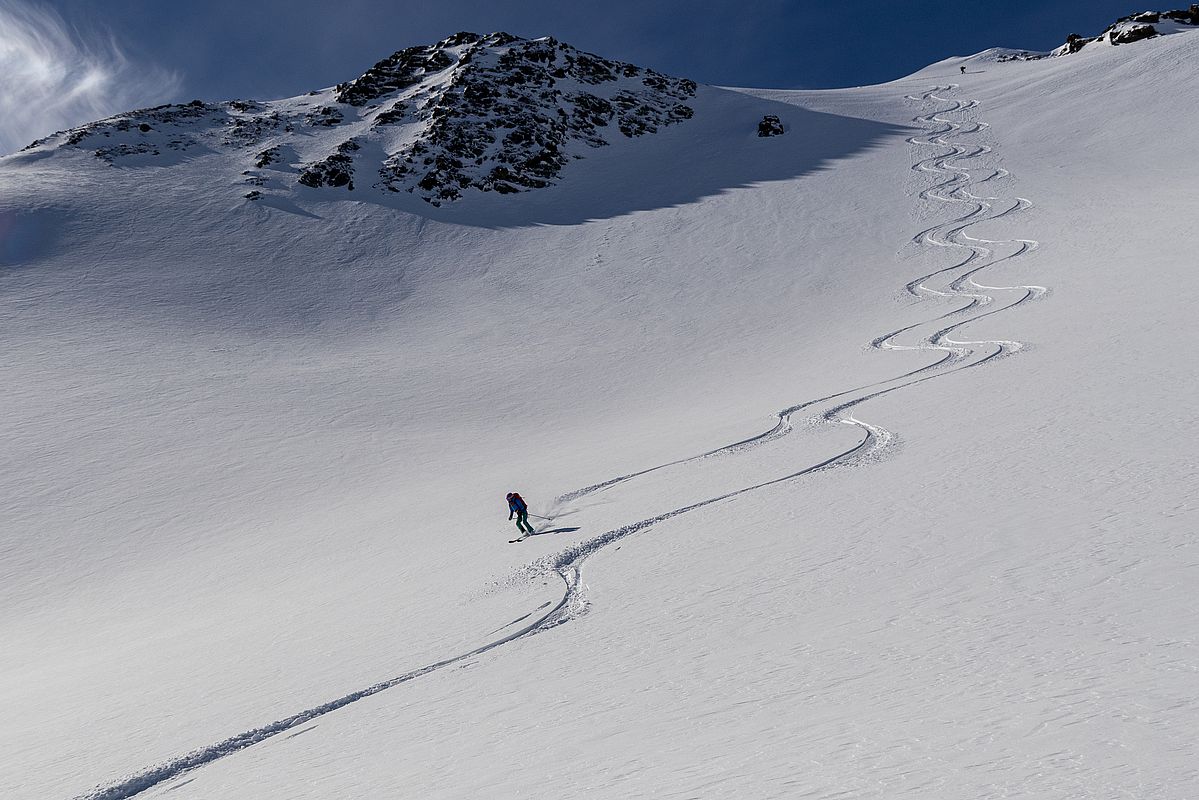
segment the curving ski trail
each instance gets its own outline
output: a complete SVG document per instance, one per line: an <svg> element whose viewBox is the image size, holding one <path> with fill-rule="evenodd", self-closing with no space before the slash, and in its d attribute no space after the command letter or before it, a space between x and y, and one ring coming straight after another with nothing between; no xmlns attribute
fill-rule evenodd
<svg viewBox="0 0 1199 800"><path fill-rule="evenodd" d="M963 300L959 307L875 337L868 346L881 351L925 351L939 355L933 362L896 376L793 405L778 412L776 425L761 434L709 451L596 483L561 495L556 502L560 505L655 472L662 472L712 457L737 457L785 439L796 430L793 421L800 412L813 425L849 425L861 434L853 445L814 464L800 464L787 474L735 489L601 533L527 566L527 574L556 573L564 583L562 598L524 627L470 650L408 672L147 769L118 782L80 795L76 800L124 800L357 701L528 636L546 631L580 616L588 607L581 581L583 562L606 546L665 521L720 502L832 468L858 464L876 458L893 445L896 436L879 425L857 418L850 411L871 399L987 363L1023 349L1023 343L1012 340L959 340L950 336L962 327L1041 297L1048 291L1040 286L991 286L974 280L980 272L1025 255L1039 247L1032 239L990 240L970 236L966 231L975 224L995 220L1032 208L1031 202L1020 197L996 210L1000 198L970 191L1009 176L1005 168L990 168L990 174L976 180L962 163L992 153L988 145L959 143L955 138L985 131L988 123L970 120L956 121L948 116L977 109L978 100L957 101L941 96L957 86L936 87L909 101L943 103L949 106L914 118L913 122L931 129L907 140L913 147L943 150L916 161L912 170L935 176L935 182L917 196L965 211L917 233L911 240L917 245L958 250L963 256L954 264L908 281L903 288L911 295L932 301ZM520 619L532 618L544 605Z"/></svg>
<svg viewBox="0 0 1199 800"><path fill-rule="evenodd" d="M929 134L908 138L911 145L946 147L950 150L918 161L913 170L950 175L919 194L921 198L970 205L970 210L963 216L944 221L917 234L912 240L932 246L963 249L966 255L957 264L918 278L905 286L911 293L969 300L966 305L936 317L882 335L871 342L873 348L883 350L921 350L942 352L943 356L931 364L882 381L796 405L779 412L777 425L762 434L721 448L609 480L562 495L558 502L573 500L656 471L668 469L713 456L734 454L779 440L793 431L792 417L800 411L817 412L816 420L823 424L850 424L864 431L858 444L832 457L783 476L722 494L600 535L565 550L530 568L542 572L551 569L562 577L570 600L547 615L547 623L559 624L587 606L578 582L584 560L604 547L655 524L711 504L835 466L849 465L886 449L895 438L888 430L846 414L854 407L882 395L989 362L1023 349L1023 343L1012 340L956 340L949 335L966 325L1041 297L1048 291L1040 286L989 286L973 281L974 276L990 267L1022 256L1039 246L1035 239L991 240L968 236L966 229L979 222L996 220L1032 207L1029 200L1019 197L1008 207L993 213L995 197L975 196L968 188L1009 176L1005 169L993 169L988 176L974 183L970 171L956 162L989 154L992 148L983 144L970 147L948 142L947 135L977 133L990 127L984 122L958 123L944 115L974 109L979 101L956 102L936 94L956 87L933 88L915 101L952 103L950 108L914 118L916 122L940 126ZM933 331L912 345L897 344L895 338L923 328ZM968 312L997 302L992 292L1013 294L1011 301L966 317ZM953 275L944 289L933 289L925 283L937 275ZM1001 246L1011 247L1013 252L997 255ZM959 319L947 325L939 324L952 317Z"/></svg>

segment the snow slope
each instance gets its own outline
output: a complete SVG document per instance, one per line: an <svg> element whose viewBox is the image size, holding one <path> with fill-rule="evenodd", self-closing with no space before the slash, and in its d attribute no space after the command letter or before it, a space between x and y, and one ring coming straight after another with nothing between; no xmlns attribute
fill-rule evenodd
<svg viewBox="0 0 1199 800"><path fill-rule="evenodd" d="M514 196L475 193L442 207L390 204L307 188L264 206L230 183L230 155L208 152L169 166L110 167L85 153L37 150L0 160L3 434L0 650L2 797L535 797L1189 797L1197 794L1194 454L1185 434L1198 382L1185 344L1195 331L1196 282L1188 240L1197 174L1190 147L1199 34L1183 33L1036 62L950 59L890 85L818 92L698 88L692 119L568 164L558 185ZM516 488L529 499L545 533L511 546L502 495ZM769 112L784 120L785 136L758 139L755 123Z"/></svg>

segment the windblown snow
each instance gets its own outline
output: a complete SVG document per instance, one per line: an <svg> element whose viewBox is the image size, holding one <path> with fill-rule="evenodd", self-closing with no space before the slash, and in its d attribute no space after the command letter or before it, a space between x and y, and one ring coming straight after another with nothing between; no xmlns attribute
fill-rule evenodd
<svg viewBox="0 0 1199 800"><path fill-rule="evenodd" d="M944 61L894 83L838 91L718 89L582 53L554 40L466 34L396 54L349 83L293 100L193 104L134 112L54 135L0 161L0 310L3 334L0 498L0 796L6 798L655 797L1188 798L1199 794L1196 456L1185 434L1199 385L1189 352L1199 294L1191 246L1199 107L1184 100L1199 77L1199 33L1181 22L1173 33L1050 59L997 51ZM503 495L516 489L529 501L538 533L516 544Z"/></svg>

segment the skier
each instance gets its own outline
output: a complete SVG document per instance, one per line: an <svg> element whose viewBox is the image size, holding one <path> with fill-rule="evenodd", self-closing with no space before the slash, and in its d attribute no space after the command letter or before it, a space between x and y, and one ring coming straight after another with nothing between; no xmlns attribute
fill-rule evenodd
<svg viewBox="0 0 1199 800"><path fill-rule="evenodd" d="M966 70L966 69L965 65L961 65L960 68L961 73L964 74Z"/></svg>
<svg viewBox="0 0 1199 800"><path fill-rule="evenodd" d="M518 493L514 492L509 492L506 498L508 502L510 510L510 521L515 514L517 526L523 536L534 534L534 528L528 521L528 506Z"/></svg>

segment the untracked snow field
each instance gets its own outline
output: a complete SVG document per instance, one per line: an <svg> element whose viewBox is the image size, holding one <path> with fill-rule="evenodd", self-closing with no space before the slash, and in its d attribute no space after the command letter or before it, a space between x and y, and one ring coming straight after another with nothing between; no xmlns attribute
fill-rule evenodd
<svg viewBox="0 0 1199 800"><path fill-rule="evenodd" d="M510 197L474 193L447 207L298 188L289 202L247 202L219 152L170 167L108 167L84 153L32 151L0 160L0 797L204 800L352 798L1193 798L1199 795L1198 459L1187 431L1199 408L1197 259L1199 31L1026 63L954 58L887 85L824 91L699 89L694 119L569 164L559 186ZM503 496L514 489L529 500L539 532L516 545ZM763 113L781 116L782 137L754 135Z"/></svg>

